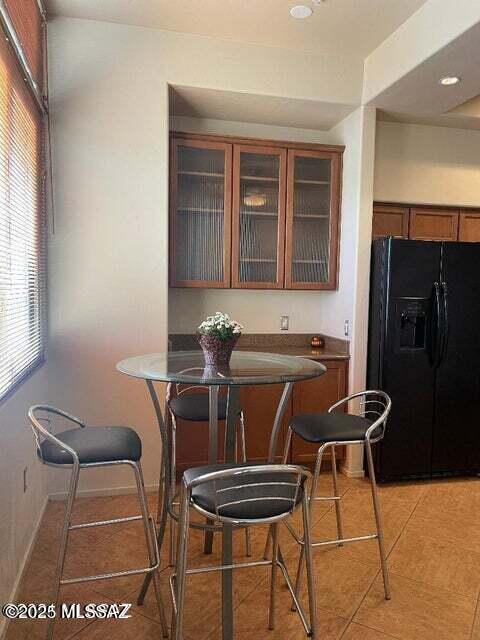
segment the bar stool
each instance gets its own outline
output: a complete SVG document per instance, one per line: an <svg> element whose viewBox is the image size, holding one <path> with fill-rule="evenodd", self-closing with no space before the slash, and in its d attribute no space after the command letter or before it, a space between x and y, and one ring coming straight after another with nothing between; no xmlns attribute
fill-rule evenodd
<svg viewBox="0 0 480 640"><path fill-rule="evenodd" d="M335 504L337 527L337 538L332 540L309 542L312 548L330 545L341 545L352 542L377 539L384 585L385 599L390 600L390 590L381 517L372 454L371 445L381 440L384 436L387 419L391 409L391 400L386 393L376 390L369 390L353 394L335 403L323 414L304 414L295 416L291 419L287 434L284 455L284 461L288 458L293 433L305 441L319 445L309 498L309 517L311 523L314 501L332 500ZM377 533L349 538L344 538L337 478L335 447L339 445L361 445L365 448ZM317 485L324 451L331 448L332 464L333 496L316 496ZM295 592L298 596L302 575L302 556L309 544L305 539L300 538L290 525L286 524L292 535L301 546L301 553L297 573ZM358 414L334 413L336 409L353 400L357 402L359 407Z"/></svg>
<svg viewBox="0 0 480 640"><path fill-rule="evenodd" d="M163 636L168 638L168 632L157 573L160 561L154 522L148 511L141 465L142 444L140 438L132 428L123 426L103 426L91 428L79 419L55 407L47 405L35 405L29 409L28 416L35 438L38 456L43 464L72 470L67 499L66 508L55 577L53 603L57 605L61 585L142 574L149 574L153 577ZM62 579L67 546L70 531L92 527L136 521L141 519L143 522L150 565L144 568L133 569L98 575L68 579ZM127 465L131 467L135 476L141 515L72 525L71 518L78 482L80 470L98 467L114 466ZM45 421L50 425L53 414L59 416L74 424L75 428L54 435L40 421ZM52 639L54 619L50 619L46 638Z"/></svg>
<svg viewBox="0 0 480 640"><path fill-rule="evenodd" d="M303 467L283 464L250 465L234 464L209 465L190 469L184 473L181 485L179 522L178 527L176 568L170 579L170 584L173 604L172 621L172 640L182 640L185 583L186 575L258 566L270 566L271 576L269 618L269 628L274 630L275 602L275 587L277 567L280 567L307 636L316 639L316 605L313 573L312 569L308 506L304 483L311 473ZM194 523L189 524L189 512L191 508L222 527L226 525L240 527L270 524L273 541L272 559L238 563L228 566L209 566L188 570L187 564L188 530ZM303 534L305 542L305 560L307 577L310 620L308 621L304 611L298 600L288 572L283 562L278 541L278 524L286 520L301 503L303 514Z"/></svg>
<svg viewBox="0 0 480 640"><path fill-rule="evenodd" d="M171 421L171 457L170 478L171 494L176 495L176 468L177 418L190 422L199 422L208 423L210 414L208 389L198 386L190 386L168 383L166 401ZM240 462L247 462L244 414L240 409L239 414L239 429L237 437L240 441ZM227 409L227 396L219 396L218 403L218 421L226 421ZM175 524L173 519L170 519L170 565L173 566L175 562L174 551L174 540ZM250 535L247 527L245 533L246 555L250 557L251 553ZM159 495L158 505L161 506L161 500ZM162 491L160 482L159 491Z"/></svg>

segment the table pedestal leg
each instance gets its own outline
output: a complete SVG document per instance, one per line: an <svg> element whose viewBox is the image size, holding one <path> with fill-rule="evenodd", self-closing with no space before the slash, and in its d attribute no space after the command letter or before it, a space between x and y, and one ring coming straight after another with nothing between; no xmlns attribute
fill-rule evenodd
<svg viewBox="0 0 480 640"><path fill-rule="evenodd" d="M216 464L218 459L218 400L219 386L209 386L209 436L208 459L208 464ZM204 542L204 554L211 554L213 546L213 531L206 531ZM207 524L212 524L212 521L207 520Z"/></svg>
<svg viewBox="0 0 480 640"><path fill-rule="evenodd" d="M278 438L286 407L291 395L293 387L293 381L285 384L279 404L277 408L276 414L272 430L269 445L268 460L269 464L274 462L277 449ZM264 559L267 559L270 539L271 539L272 528L270 525L268 532L264 550ZM281 561L283 562L283 558L281 558L281 549L279 552Z"/></svg>
<svg viewBox="0 0 480 640"><path fill-rule="evenodd" d="M168 436L155 387L152 381L147 380L147 385L155 411L161 438L162 451L161 456L162 461L161 465L159 481L163 487L163 495L161 505L161 511L159 503L159 512L157 516L159 522L157 538L159 553L161 553L162 544L166 528L170 495L170 465L168 449ZM137 605L142 605L146 594L153 576L151 572L145 576L137 601ZM159 492L159 501L160 499L160 490Z"/></svg>
<svg viewBox="0 0 480 640"><path fill-rule="evenodd" d="M237 422L239 418L239 388L234 386L230 386L228 395L225 440L225 462L235 462L235 449ZM222 640L232 640L233 636L233 593L232 570L224 570L222 573ZM233 530L232 526L224 524L222 534L222 565L231 565L233 561Z"/></svg>

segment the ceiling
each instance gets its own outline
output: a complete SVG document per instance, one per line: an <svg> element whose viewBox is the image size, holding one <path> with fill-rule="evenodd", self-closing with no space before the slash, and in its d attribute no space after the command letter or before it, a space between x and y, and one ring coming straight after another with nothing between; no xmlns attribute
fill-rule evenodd
<svg viewBox="0 0 480 640"><path fill-rule="evenodd" d="M449 113L453 116L462 116L467 117L480 118L480 95L477 95L464 103L457 106L450 110Z"/></svg>
<svg viewBox="0 0 480 640"><path fill-rule="evenodd" d="M392 122L433 126L461 129L480 130L480 117L472 116L461 116L445 114L438 116L421 116L412 114L389 111L378 110L378 120L386 122Z"/></svg>
<svg viewBox="0 0 480 640"><path fill-rule="evenodd" d="M48 14L150 27L171 31L198 34L232 40L306 51L348 55L364 58L424 4L426 0L319 0L312 17L304 20L296 20L290 17L289 10L293 5L303 3L314 7L314 0L91 0L47 0Z"/></svg>
<svg viewBox="0 0 480 640"><path fill-rule="evenodd" d="M433 126L439 126L453 128L480 130L480 94L452 108L446 112L436 116L421 116L413 114L379 110L378 115L379 120L390 122L400 122L412 124L423 124Z"/></svg>
<svg viewBox="0 0 480 640"><path fill-rule="evenodd" d="M191 87L180 86L170 87L170 114L177 116L184 116L198 118L209 118L221 120L237 121L316 130L328 130L354 110L355 106L342 105L338 104L288 98Z"/></svg>
<svg viewBox="0 0 480 640"><path fill-rule="evenodd" d="M374 105L383 112L378 115L383 120L480 130L480 99L478 95L480 84L480 21L458 37L394 83L375 98ZM455 85L445 87L439 84L439 79L446 75L457 75L462 81Z"/></svg>

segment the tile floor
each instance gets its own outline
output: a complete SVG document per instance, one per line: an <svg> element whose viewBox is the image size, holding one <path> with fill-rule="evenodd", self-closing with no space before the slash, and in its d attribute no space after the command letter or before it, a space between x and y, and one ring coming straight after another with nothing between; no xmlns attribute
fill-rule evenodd
<svg viewBox="0 0 480 640"><path fill-rule="evenodd" d="M320 640L480 640L480 609L477 605L480 591L480 479L455 480L383 486L380 491L393 596L390 602L384 600L376 542L371 541L315 551L315 562ZM234 581L236 638L248 640L298 640L305 637L298 616L290 611L288 592L279 578L276 630L267 630L268 582L267 568L236 571ZM143 533L139 522L73 533L66 569L67 576L127 568L146 562ZM102 640L107 634L118 640L161 638L153 595L150 591L143 607L133 606L131 619L116 621L62 621L56 624L55 640ZM18 602L48 601L63 511L63 503L50 501L18 595ZM185 617L185 640L221 639L220 619L220 574L204 574L188 578ZM359 480L349 480L341 476L343 511L346 535L360 535L372 531L373 523L368 482ZM61 599L66 602L134 602L141 580L139 576L112 581L106 581L62 588ZM137 510L135 495L104 498L78 499L75 511L74 522L135 514ZM45 637L44 622L17 621L8 626L6 640L34 640ZM334 510L322 502L316 510L313 530L317 537L333 536L335 529ZM192 531L189 556L191 565L205 564L200 534ZM282 534L282 550L290 567L294 570L298 548L285 530ZM258 556L263 548L266 529L252 529L253 550ZM161 582L169 620L168 567L161 571ZM236 559L244 557L244 535L238 531L234 539ZM320 489L324 494L329 490L329 476L323 476ZM215 544L212 562L219 559L219 540ZM168 539L162 554L164 568L167 555ZM155 509L155 495L150 495L151 510Z"/></svg>

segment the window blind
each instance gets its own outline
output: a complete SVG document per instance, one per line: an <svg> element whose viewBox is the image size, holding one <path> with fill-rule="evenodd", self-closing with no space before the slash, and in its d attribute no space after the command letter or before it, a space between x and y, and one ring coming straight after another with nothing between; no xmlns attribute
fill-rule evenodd
<svg viewBox="0 0 480 640"><path fill-rule="evenodd" d="M42 319L44 272L44 251L42 227L43 216L42 161L42 119L35 102L27 87L14 54L5 38L0 33L0 125L0 399L4 396L43 359L44 344Z"/></svg>

